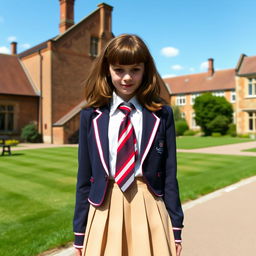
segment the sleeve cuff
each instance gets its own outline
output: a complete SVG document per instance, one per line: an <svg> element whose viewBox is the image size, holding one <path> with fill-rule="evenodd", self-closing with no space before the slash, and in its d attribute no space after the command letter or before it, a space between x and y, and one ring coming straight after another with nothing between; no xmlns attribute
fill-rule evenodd
<svg viewBox="0 0 256 256"><path fill-rule="evenodd" d="M85 235L85 233L76 233L75 231L74 235L75 235L74 247L77 248L83 248L83 244Z"/></svg>
<svg viewBox="0 0 256 256"><path fill-rule="evenodd" d="M182 228L174 227L173 226L173 231L174 235L175 243L181 243L182 241L181 236Z"/></svg>

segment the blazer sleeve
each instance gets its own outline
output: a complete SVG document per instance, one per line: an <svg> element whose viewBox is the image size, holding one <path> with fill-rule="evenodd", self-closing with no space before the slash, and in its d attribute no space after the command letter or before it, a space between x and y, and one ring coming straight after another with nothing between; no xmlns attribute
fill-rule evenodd
<svg viewBox="0 0 256 256"><path fill-rule="evenodd" d="M78 155L78 171L77 175L76 196L76 200L74 216L73 223L73 229L75 236L74 246L78 248L82 248L88 216L89 208L88 196L89 194L91 184L90 180L91 176L91 164L89 155L88 140L87 136L88 132L88 123L90 119L89 111L90 110L86 109L81 111L80 118L79 142Z"/></svg>
<svg viewBox="0 0 256 256"><path fill-rule="evenodd" d="M165 169L165 182L164 201L172 223L174 234L175 242L181 242L181 231L183 227L183 221L184 217L182 208L180 200L178 183L177 178L177 171L176 148L176 141L175 128L173 114L172 109L168 106L166 106L167 113L166 128L166 143L167 151Z"/></svg>

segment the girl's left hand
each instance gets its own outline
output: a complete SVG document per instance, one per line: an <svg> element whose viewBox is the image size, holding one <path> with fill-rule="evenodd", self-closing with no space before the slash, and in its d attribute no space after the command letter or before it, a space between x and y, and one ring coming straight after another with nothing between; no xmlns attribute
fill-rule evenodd
<svg viewBox="0 0 256 256"><path fill-rule="evenodd" d="M179 256L181 255L182 245L179 243L174 244L176 245L176 255Z"/></svg>

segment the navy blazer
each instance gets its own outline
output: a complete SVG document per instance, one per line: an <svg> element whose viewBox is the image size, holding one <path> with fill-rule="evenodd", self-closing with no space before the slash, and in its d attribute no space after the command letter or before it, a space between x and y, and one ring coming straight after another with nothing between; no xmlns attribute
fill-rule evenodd
<svg viewBox="0 0 256 256"><path fill-rule="evenodd" d="M170 217L174 229L175 241L180 240L181 232L183 225L183 213L180 202L178 184L176 176L176 143L175 130L172 109L168 106L163 106L160 111L152 112L143 107L143 125L140 155L144 180L148 186L149 190L157 196L162 197ZM79 145L79 151L78 156L79 164L77 180L76 203L74 218L74 231L76 235L75 245L83 243L82 242L86 226L89 208L89 204L96 206L102 205L108 188L109 174L109 150L108 135L109 113L109 107L102 107L98 109L88 108L82 110L80 118Z"/></svg>

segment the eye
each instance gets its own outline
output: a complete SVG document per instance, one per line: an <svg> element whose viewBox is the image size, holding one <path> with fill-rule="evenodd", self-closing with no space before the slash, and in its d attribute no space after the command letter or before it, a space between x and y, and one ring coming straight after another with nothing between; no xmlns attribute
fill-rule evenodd
<svg viewBox="0 0 256 256"><path fill-rule="evenodd" d="M134 72L138 72L142 69L138 68L140 67L136 67L131 70Z"/></svg>
<svg viewBox="0 0 256 256"><path fill-rule="evenodd" d="M120 73L123 72L123 69L119 68L114 68L114 70L116 73Z"/></svg>

